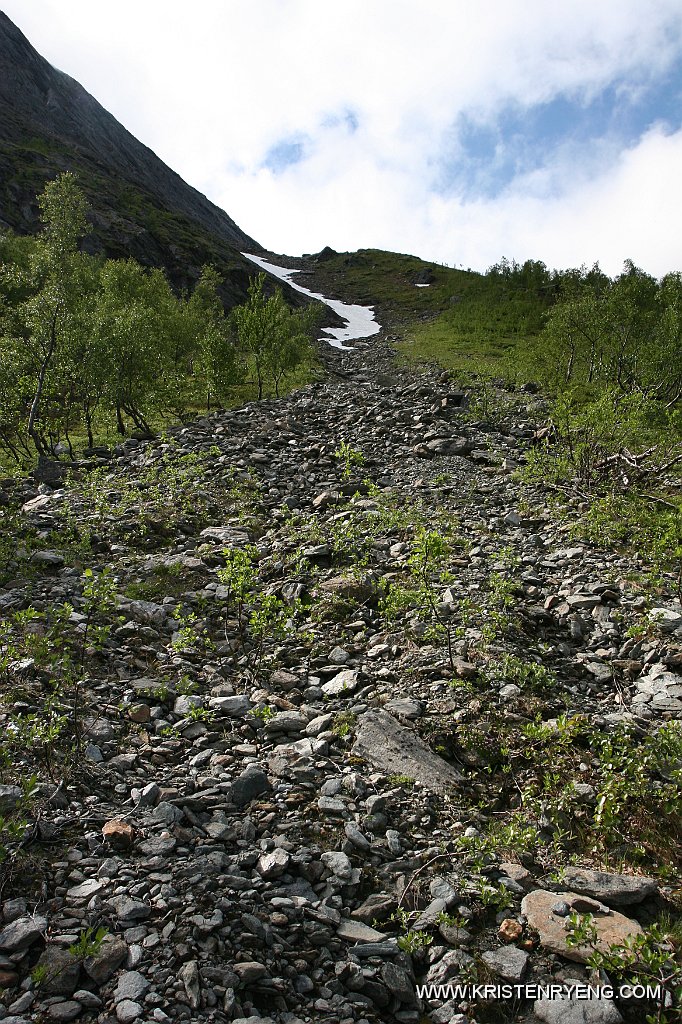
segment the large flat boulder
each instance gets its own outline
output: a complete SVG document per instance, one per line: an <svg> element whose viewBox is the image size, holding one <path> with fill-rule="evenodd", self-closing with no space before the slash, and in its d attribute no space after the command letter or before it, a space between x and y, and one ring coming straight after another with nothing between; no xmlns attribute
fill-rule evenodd
<svg viewBox="0 0 682 1024"><path fill-rule="evenodd" d="M583 946L568 947L566 940L568 933L568 915L558 909L568 903L568 908L582 914L590 913L597 932L597 949L601 952L607 952L612 945L622 944L627 938L641 933L642 929L638 923L617 912L574 892L554 892L538 889L524 897L521 907L522 912L527 918L529 927L537 931L544 948L565 958L580 963L586 963L594 949Z"/></svg>
<svg viewBox="0 0 682 1024"><path fill-rule="evenodd" d="M574 867L570 867L563 870L562 881L565 887L573 891L585 894L610 906L622 906L636 904L656 894L658 888L655 880L646 876L624 875Z"/></svg>
<svg viewBox="0 0 682 1024"><path fill-rule="evenodd" d="M369 762L380 771L390 774L409 776L431 791L443 795L449 793L463 781L463 776L427 747L411 728L401 726L387 711L373 710L364 714L360 720L357 730L353 753Z"/></svg>

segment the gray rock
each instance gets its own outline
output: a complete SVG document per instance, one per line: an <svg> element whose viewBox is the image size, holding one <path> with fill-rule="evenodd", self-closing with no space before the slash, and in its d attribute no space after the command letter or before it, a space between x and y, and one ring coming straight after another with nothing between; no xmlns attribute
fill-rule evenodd
<svg viewBox="0 0 682 1024"><path fill-rule="evenodd" d="M139 851L147 857L167 857L176 849L178 841L171 836L165 835L160 836L154 836L139 845Z"/></svg>
<svg viewBox="0 0 682 1024"><path fill-rule="evenodd" d="M113 997L116 1003L126 1000L138 1001L144 996L151 987L151 983L139 971L126 971L119 977Z"/></svg>
<svg viewBox="0 0 682 1024"><path fill-rule="evenodd" d="M128 952L127 944L122 938L115 936L106 936L98 951L95 955L87 957L84 962L85 971L97 985L104 985L118 968L126 957Z"/></svg>
<svg viewBox="0 0 682 1024"><path fill-rule="evenodd" d="M0 949L12 953L25 949L42 938L48 926L48 922L46 918L39 916L31 917L27 916L16 919L6 926L0 933Z"/></svg>
<svg viewBox="0 0 682 1024"><path fill-rule="evenodd" d="M83 1007L94 1009L101 1008L103 1004L101 999L93 993L84 989L74 991L73 996L74 1000L79 1001Z"/></svg>
<svg viewBox="0 0 682 1024"><path fill-rule="evenodd" d="M399 956L402 952L397 944L397 939L389 939L382 942L366 942L353 947L353 956L360 959L378 957L388 957Z"/></svg>
<svg viewBox="0 0 682 1024"><path fill-rule="evenodd" d="M309 722L305 730L306 735L310 737L315 737L331 727L335 716L331 713L318 715Z"/></svg>
<svg viewBox="0 0 682 1024"><path fill-rule="evenodd" d="M265 879L277 878L286 871L290 861L290 856L288 852L280 847L275 849L262 855L259 859L256 868L259 874Z"/></svg>
<svg viewBox="0 0 682 1024"><path fill-rule="evenodd" d="M38 961L37 967L45 970L45 975L39 990L49 995L72 995L77 987L80 975L80 963L68 950L61 947L50 945L43 952Z"/></svg>
<svg viewBox="0 0 682 1024"><path fill-rule="evenodd" d="M149 815L150 821L159 822L169 825L182 821L183 816L183 810L168 801L162 800L153 809Z"/></svg>
<svg viewBox="0 0 682 1024"><path fill-rule="evenodd" d="M262 1017L258 1015L250 1015L252 1016L233 1019L232 1024L276 1024L271 1017ZM296 1024L296 1022L292 1022L292 1024Z"/></svg>
<svg viewBox="0 0 682 1024"><path fill-rule="evenodd" d="M345 853L338 851L323 852L320 859L327 869L337 878L343 881L350 881L353 874L353 868L350 860Z"/></svg>
<svg viewBox="0 0 682 1024"><path fill-rule="evenodd" d="M533 1005L534 1019L545 1024L622 1024L623 1018L612 1001L603 999L578 1000L567 996L563 999L537 1000Z"/></svg>
<svg viewBox="0 0 682 1024"><path fill-rule="evenodd" d="M120 1024L130 1024L144 1014L143 1008L141 1004L136 1001L128 999L124 999L116 1005L116 1017Z"/></svg>
<svg viewBox="0 0 682 1024"><path fill-rule="evenodd" d="M521 982L528 968L529 954L513 946L505 946L495 950L482 953L482 958L486 965L504 980L514 982Z"/></svg>
<svg viewBox="0 0 682 1024"><path fill-rule="evenodd" d="M356 848L366 852L371 849L371 844L358 827L352 822L345 822L344 829L346 835L349 840Z"/></svg>
<svg viewBox="0 0 682 1024"><path fill-rule="evenodd" d="M198 964L196 960L185 962L179 971L178 976L184 987L189 1002L190 1008L197 1009L200 1004L200 996L201 990L199 970Z"/></svg>
<svg viewBox="0 0 682 1024"><path fill-rule="evenodd" d="M344 669L328 681L321 686L323 694L327 697L336 697L350 695L358 688L358 674L357 670L349 669Z"/></svg>
<svg viewBox="0 0 682 1024"><path fill-rule="evenodd" d="M424 712L424 706L422 701L409 698L397 698L387 702L384 706L385 709L395 715L409 720L413 720L422 716Z"/></svg>
<svg viewBox="0 0 682 1024"><path fill-rule="evenodd" d="M231 717L237 718L242 717L249 712L254 705L247 695L237 695L213 697L209 700L209 706L214 709Z"/></svg>
<svg viewBox="0 0 682 1024"><path fill-rule="evenodd" d="M20 786L6 785L0 785L0 814L7 815L16 809L23 797L23 791Z"/></svg>
<svg viewBox="0 0 682 1024"><path fill-rule="evenodd" d="M114 738L115 734L115 730L113 725L108 719L99 717L91 719L87 721L85 730L86 734L89 738L98 742L106 742ZM149 680L150 685L155 685L155 681Z"/></svg>
<svg viewBox="0 0 682 1024"><path fill-rule="evenodd" d="M50 1005L47 1010L48 1018L55 1021L62 1021L67 1022L73 1020L81 1014L83 1010L83 1006L80 1002L73 1000L65 1000Z"/></svg>
<svg viewBox="0 0 682 1024"><path fill-rule="evenodd" d="M522 913L527 917L529 926L539 933L541 943L548 950L576 962L585 963L591 954L592 949L584 946L567 946L567 918L553 912L552 908L559 901L579 911L592 913L594 926L597 930L597 949L601 952L608 952L610 946L624 943L626 939L641 933L642 929L638 923L615 911L609 911L600 904L573 892L552 893L547 890L537 889L525 896L521 905Z"/></svg>
<svg viewBox="0 0 682 1024"><path fill-rule="evenodd" d="M445 901L439 898L434 898L418 916L413 925L414 930L422 930L431 928L435 926L438 920L445 911L446 907Z"/></svg>
<svg viewBox="0 0 682 1024"><path fill-rule="evenodd" d="M446 952L443 957L430 967L424 979L424 984L442 985L457 980L463 970L473 968L474 960L471 955L460 949L453 949Z"/></svg>
<svg viewBox="0 0 682 1024"><path fill-rule="evenodd" d="M131 796L139 807L151 807L155 806L159 799L160 793L160 788L157 783L151 782L145 786L140 790L131 790Z"/></svg>
<svg viewBox="0 0 682 1024"><path fill-rule="evenodd" d="M182 716L188 715L192 709L196 708L203 707L205 703L205 699L202 695L183 694L176 698L173 709L175 714Z"/></svg>
<svg viewBox="0 0 682 1024"><path fill-rule="evenodd" d="M400 835L397 830L391 829L386 830L386 840L389 851L396 856L399 856L402 852L402 845Z"/></svg>
<svg viewBox="0 0 682 1024"><path fill-rule="evenodd" d="M323 796L318 799L317 804L318 808L324 815L331 816L342 816L348 813L346 805L343 800L332 797Z"/></svg>
<svg viewBox="0 0 682 1024"><path fill-rule="evenodd" d="M129 617L144 624L155 625L163 625L167 619L168 613L168 609L163 606L150 601L136 600L123 602L123 610L127 613Z"/></svg>
<svg viewBox="0 0 682 1024"><path fill-rule="evenodd" d="M231 789L231 800L239 807L243 807L258 796L270 791L272 787L266 774L262 770L255 768L248 768L233 781Z"/></svg>
<svg viewBox="0 0 682 1024"><path fill-rule="evenodd" d="M562 872L562 885L575 892L588 895L610 906L624 906L638 903L656 894L658 890L657 882L652 878L641 876L616 874L587 869L568 867Z"/></svg>
<svg viewBox="0 0 682 1024"><path fill-rule="evenodd" d="M353 753L365 759L385 773L411 776L427 789L440 794L448 794L463 781L463 776L430 750L412 730L397 723L391 715L384 711L369 711L361 717L357 730Z"/></svg>
<svg viewBox="0 0 682 1024"><path fill-rule="evenodd" d="M450 1000L444 1003L431 1013L430 1018L432 1024L470 1024L470 1018L463 1014L456 1012L459 1005L459 1000Z"/></svg>
<svg viewBox="0 0 682 1024"><path fill-rule="evenodd" d="M394 996L398 998L400 1002L409 1006L416 1006L416 995L413 980L408 972L402 967L396 964L389 962L382 965L380 973L382 982Z"/></svg>
<svg viewBox="0 0 682 1024"><path fill-rule="evenodd" d="M678 715L682 714L682 676L672 672L661 671L660 666L655 668L647 675L636 681L636 692L633 698L633 710L642 705L654 712L670 712Z"/></svg>
<svg viewBox="0 0 682 1024"><path fill-rule="evenodd" d="M336 933L338 937L350 942L367 943L376 943L380 942L386 938L385 934L360 922L346 919L340 923Z"/></svg>
<svg viewBox="0 0 682 1024"><path fill-rule="evenodd" d="M17 897L12 899L6 900L2 903L2 916L6 924L19 918L26 916L27 910L27 900L23 897Z"/></svg>
<svg viewBox="0 0 682 1024"><path fill-rule="evenodd" d="M432 897L443 900L445 905L448 909L455 905L459 900L458 892L448 880L439 876L435 876L431 881L429 885L429 890Z"/></svg>
<svg viewBox="0 0 682 1024"><path fill-rule="evenodd" d="M27 991L10 1003L9 1008L10 1013L15 1014L23 1013L25 1011L31 1008L36 999L36 992Z"/></svg>
<svg viewBox="0 0 682 1024"><path fill-rule="evenodd" d="M663 634L682 633L682 614L668 608L662 607L656 607L649 610L649 618L651 622L656 624L658 628Z"/></svg>
<svg viewBox="0 0 682 1024"><path fill-rule="evenodd" d="M242 984L249 985L254 983L267 976L268 973L266 965L256 961L237 962L233 966L234 971L239 978Z"/></svg>
<svg viewBox="0 0 682 1024"><path fill-rule="evenodd" d="M139 900L134 899L124 895L114 897L109 901L114 909L119 920L126 921L136 921L145 920L151 915L151 909L149 905Z"/></svg>
<svg viewBox="0 0 682 1024"><path fill-rule="evenodd" d="M249 542L249 536L246 531L237 529L229 526L212 526L202 530L200 536L209 540L220 542L221 545L231 548L246 546Z"/></svg>
<svg viewBox="0 0 682 1024"><path fill-rule="evenodd" d="M329 665L345 665L350 659L349 653L344 649L340 647L335 647L328 656Z"/></svg>
<svg viewBox="0 0 682 1024"><path fill-rule="evenodd" d="M370 924L375 920L379 921L386 920L395 910L397 905L397 901L396 897L383 893L375 893L369 895L360 906L351 912L351 917L366 924Z"/></svg>
<svg viewBox="0 0 682 1024"><path fill-rule="evenodd" d="M67 890L67 898L72 899L88 899L93 895L98 892L104 887L104 883L96 879L89 879L84 882L77 885Z"/></svg>
<svg viewBox="0 0 682 1024"><path fill-rule="evenodd" d="M60 552L53 550L43 550L35 552L31 555L30 561L34 564L40 565L46 568L59 568L65 564L64 556Z"/></svg>
<svg viewBox="0 0 682 1024"><path fill-rule="evenodd" d="M306 716L296 711L288 710L277 713L266 722L265 729L266 733L275 733L279 732L292 733L300 733L304 732L308 724L308 720Z"/></svg>

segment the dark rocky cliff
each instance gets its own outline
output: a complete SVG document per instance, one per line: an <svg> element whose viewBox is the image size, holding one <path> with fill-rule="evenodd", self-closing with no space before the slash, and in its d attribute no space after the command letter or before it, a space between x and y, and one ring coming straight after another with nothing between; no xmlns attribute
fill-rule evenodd
<svg viewBox="0 0 682 1024"><path fill-rule="evenodd" d="M39 226L39 211L35 198L47 180L68 169L76 173L91 205L92 232L84 247L114 257L132 256L145 265L164 266L176 287L191 286L204 263L213 262L225 276L225 302L229 305L242 300L254 268L240 253L263 248L241 230L227 214L194 189L133 136L77 82L48 63L4 13L0 12L0 228L9 227L18 233L35 232Z"/></svg>

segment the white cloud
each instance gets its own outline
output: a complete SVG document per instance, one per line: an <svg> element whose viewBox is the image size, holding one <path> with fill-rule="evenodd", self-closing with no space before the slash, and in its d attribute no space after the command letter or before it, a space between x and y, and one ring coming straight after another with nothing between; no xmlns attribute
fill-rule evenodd
<svg viewBox="0 0 682 1024"><path fill-rule="evenodd" d="M631 96L679 61L682 48L682 10L677 0L578 0L551 6L540 0L481 0L475 5L466 0L342 0L202 0L190 7L175 0L119 0L115 6L72 0L5 0L4 9L46 57L76 78L141 139L189 181L221 205L250 234L275 251L315 251L327 243L342 250L373 246L413 252L428 258L483 268L503 255L561 266L597 260L614 273L628 255L657 274L681 264L674 185L682 169L681 136L653 128L629 149L613 140L585 154L585 167L575 166L580 153L570 146L549 153L545 165L512 181L505 191L490 199L434 195L431 189L460 113L484 123L511 104L522 110L561 95L587 103L610 83ZM267 152L283 140L306 137L305 159L276 172L262 168ZM350 111L358 120L354 133L342 119Z"/></svg>

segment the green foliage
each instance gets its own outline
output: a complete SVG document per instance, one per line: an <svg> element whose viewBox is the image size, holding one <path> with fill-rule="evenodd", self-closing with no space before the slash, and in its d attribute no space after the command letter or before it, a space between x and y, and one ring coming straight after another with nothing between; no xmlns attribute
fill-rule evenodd
<svg viewBox="0 0 682 1024"><path fill-rule="evenodd" d="M214 646L206 627L194 611L186 611L177 606L172 614L178 624L171 645L174 652L204 652L212 650Z"/></svg>
<svg viewBox="0 0 682 1024"><path fill-rule="evenodd" d="M100 951L103 941L109 934L108 929L102 925L100 928L89 927L81 933L77 942L73 944L69 947L69 951L73 956L82 961L87 958L96 956Z"/></svg>
<svg viewBox="0 0 682 1024"><path fill-rule="evenodd" d="M395 786L399 786L410 789L414 787L416 779L408 774L392 774L388 776L388 781Z"/></svg>
<svg viewBox="0 0 682 1024"><path fill-rule="evenodd" d="M433 936L422 930L409 930L398 938L397 941L398 948L411 955L417 954L426 949L433 943Z"/></svg>
<svg viewBox="0 0 682 1024"><path fill-rule="evenodd" d="M526 661L511 655L505 655L500 666L488 666L487 675L495 677L500 677L509 683L514 683L522 689L539 692L550 692L556 685L557 681L555 676L543 665L533 661Z"/></svg>
<svg viewBox="0 0 682 1024"><path fill-rule="evenodd" d="M573 532L576 537L584 537L605 547L627 545L649 564L650 583L654 586L661 586L666 572L672 575L672 587L678 599L682 601L682 501L658 501L650 496L635 493L628 495L610 495L594 500L582 518L575 526Z"/></svg>
<svg viewBox="0 0 682 1024"><path fill-rule="evenodd" d="M334 453L335 457L342 463L343 467L342 475L345 480L350 479L353 466L360 466L364 464L364 456L361 450L354 448L343 439Z"/></svg>
<svg viewBox="0 0 682 1024"><path fill-rule="evenodd" d="M252 544L244 548L224 549L225 566L218 570L218 578L227 589L225 598L228 614L235 614L239 635L239 642L246 655L250 670L257 674L261 669L268 648L285 637L299 608L298 602L289 605L275 594L262 592L259 588L258 561L258 551Z"/></svg>
<svg viewBox="0 0 682 1024"><path fill-rule="evenodd" d="M276 289L272 297L266 298L264 294L265 274L261 273L250 283L247 302L233 311L231 322L239 349L247 354L252 363L258 387L258 399L262 398L266 382L271 380L277 396L284 378L303 363L310 361L312 355L310 343L312 334L319 321L319 314L316 307L308 307L301 311L294 312L287 307L280 289Z"/></svg>
<svg viewBox="0 0 682 1024"><path fill-rule="evenodd" d="M565 385L597 385L615 389L622 395L634 394L659 401L677 401L682 393L682 276L670 273L660 283L627 260L623 273L613 281L581 282L576 291L553 309L549 316L543 349L550 364L544 372Z"/></svg>
<svg viewBox="0 0 682 1024"><path fill-rule="evenodd" d="M256 561L257 557L257 550L250 545L243 548L223 549L223 556L225 565L218 570L217 574L219 581L227 588L226 603L235 612L237 619L241 622L248 595L256 585L257 577Z"/></svg>
<svg viewBox="0 0 682 1024"><path fill-rule="evenodd" d="M555 433L554 442L529 454L530 477L561 483L576 479L584 489L626 490L634 482L656 474L665 463L675 457L677 434L674 424L665 418L661 420L660 410L641 394L624 394L613 387L605 386L586 400L585 392L579 389L565 389L552 406L551 418ZM646 456L636 454L647 444Z"/></svg>
<svg viewBox="0 0 682 1024"><path fill-rule="evenodd" d="M38 775L33 774L20 780L21 796L12 810L8 809L0 818L0 865L4 865L6 861L11 860L19 850L21 841L24 837L28 823L27 818L29 814L33 800L37 792ZM11 766L11 759L5 743L0 744L0 770L4 778L6 772Z"/></svg>
<svg viewBox="0 0 682 1024"><path fill-rule="evenodd" d="M592 915L573 912L569 917L566 943L569 948L580 947L593 948L586 965L594 971L604 972L614 985L660 989L660 997L656 1000L647 999L651 1010L644 1018L648 1024L670 1024L679 1019L677 1010L682 1002L682 966L670 936L657 924L651 925L638 934L630 936L621 943L613 944L605 951L598 948L598 932Z"/></svg>
<svg viewBox="0 0 682 1024"><path fill-rule="evenodd" d="M526 476L567 493L577 493L587 502L585 513L573 532L604 545L620 544L636 549L650 565L650 574L661 583L664 573L672 573L674 592L682 596L682 515L677 491L682 463L682 426L680 403L682 396L682 328L680 322L682 279L675 273L657 281L628 262L618 279L578 276L551 313L536 356L535 372L556 395L551 412L552 437L529 454Z"/></svg>
<svg viewBox="0 0 682 1024"><path fill-rule="evenodd" d="M204 722L209 723L215 720L215 710L210 709L199 706L192 706L187 712L185 717L187 721L194 722Z"/></svg>
<svg viewBox="0 0 682 1024"><path fill-rule="evenodd" d="M32 249L26 265L11 264L3 268L2 283L3 302L0 349L0 402L3 410L0 425L0 441L18 461L23 461L29 450L29 440L40 456L53 451L63 431L67 442L78 349L81 343L83 298L91 273L90 261L77 250L79 240L86 227L86 204L72 174L65 174L46 185L39 202L45 227Z"/></svg>
<svg viewBox="0 0 682 1024"><path fill-rule="evenodd" d="M226 488L223 480L209 473L213 460L210 452L182 452L174 438L163 438L158 457L139 467L134 474L123 468L99 468L73 481L70 489L75 515L84 500L90 509L86 527L94 531L113 528L113 534L125 533L127 541L144 546L159 545L183 522L204 523L211 509L221 507L227 514L241 498L232 488ZM155 594L146 590L174 579L176 588L180 585L183 569L171 566L155 568L152 580L133 585L138 588L138 596L143 597L146 591L152 600Z"/></svg>
<svg viewBox="0 0 682 1024"><path fill-rule="evenodd" d="M27 754L38 762L51 779L55 780L58 767L68 770L78 763L82 745L83 719L86 710L86 660L104 648L109 639L114 607L114 583L108 568L97 574L88 568L82 575L82 591L77 615L72 604L50 605L40 611L32 606L9 615L0 626L0 675L6 692L13 692L15 665L30 666L32 676L38 673L45 679L38 699L34 700L37 710L10 715L3 743L5 749Z"/></svg>
<svg viewBox="0 0 682 1024"><path fill-rule="evenodd" d="M496 887L482 880L476 882L476 895L482 906L486 910L494 909L497 911L505 910L513 904L513 897L509 891L503 883Z"/></svg>
<svg viewBox="0 0 682 1024"><path fill-rule="evenodd" d="M279 291L267 301L262 294L264 274L251 284L248 301L226 320L219 296L220 279L213 267L205 267L192 295L175 295L161 270L144 268L133 260L101 260L77 250L87 227L85 198L73 174L67 173L48 183L39 199L45 230L28 242L10 235L0 236L0 451L22 467L30 466L36 456L72 458L84 435L90 448L113 422L119 435L125 435L131 426L146 434L154 434L154 424L169 417L177 422L198 408L224 404L245 378L244 359L256 367L259 398L268 380L278 395L283 382L311 359L310 340L320 317L316 306L291 312Z"/></svg>
<svg viewBox="0 0 682 1024"><path fill-rule="evenodd" d="M49 969L45 963L34 967L30 973L30 977L35 989L40 989L51 977Z"/></svg>
<svg viewBox="0 0 682 1024"><path fill-rule="evenodd" d="M353 712L339 712L334 717L334 721L332 727L332 732L339 738L344 739L350 735L358 717Z"/></svg>
<svg viewBox="0 0 682 1024"><path fill-rule="evenodd" d="M270 705L263 705L251 709L250 714L259 719L265 724L275 716L276 710Z"/></svg>
<svg viewBox="0 0 682 1024"><path fill-rule="evenodd" d="M682 851L680 847L682 794L682 729L677 722L666 723L643 737L635 729L622 727L604 732L583 715L567 713L549 721L515 723L504 713L489 708L474 719L453 721L449 740L445 726L440 733L444 756L451 752L478 775L477 787L483 797L482 806L490 805L496 810L495 819L482 833L456 837L456 849L478 870L503 850L514 856L531 854L549 870L564 864L573 852L594 862L646 870L664 879L674 876ZM537 699L531 694L524 697L530 708Z"/></svg>

